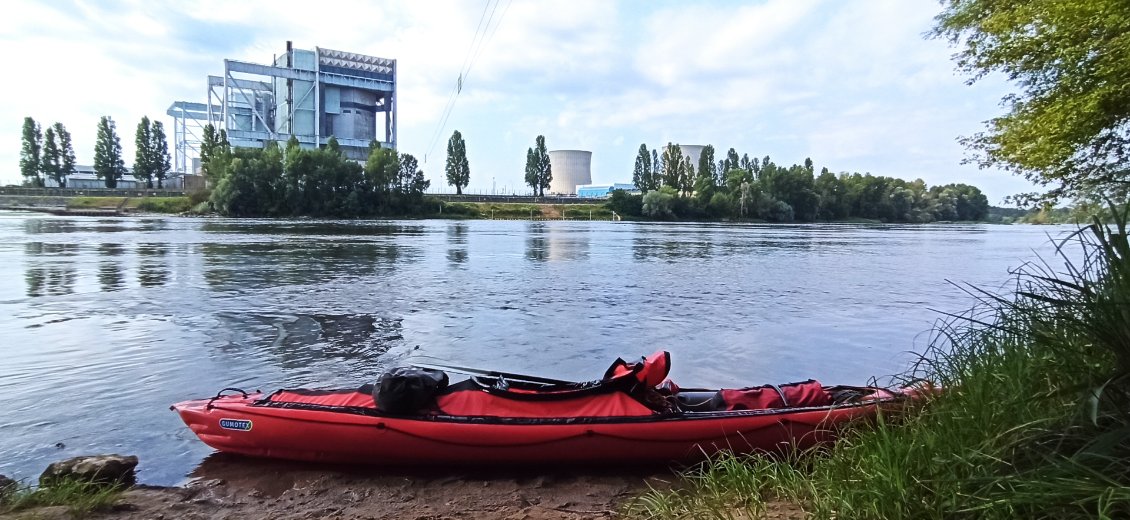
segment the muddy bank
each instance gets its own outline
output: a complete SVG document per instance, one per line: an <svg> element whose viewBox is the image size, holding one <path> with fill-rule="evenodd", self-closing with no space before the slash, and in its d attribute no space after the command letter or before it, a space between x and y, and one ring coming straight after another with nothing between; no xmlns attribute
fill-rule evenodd
<svg viewBox="0 0 1130 520"><path fill-rule="evenodd" d="M125 493L113 511L93 514L88 518L140 519L296 519L329 518L354 519L400 518L424 520L486 518L531 519L616 518L624 505L652 487L667 488L674 478L671 470L664 468L613 470L596 468L502 469L449 468L418 471L404 468L375 468L303 465L216 455L210 457L192 474L193 479L183 487L136 486ZM31 518L70 518L63 506L0 515L0 519Z"/></svg>

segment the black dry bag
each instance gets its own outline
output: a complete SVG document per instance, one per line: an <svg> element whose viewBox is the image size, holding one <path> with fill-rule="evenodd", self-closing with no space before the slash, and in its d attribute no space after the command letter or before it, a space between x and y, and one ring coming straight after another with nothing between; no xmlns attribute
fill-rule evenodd
<svg viewBox="0 0 1130 520"><path fill-rule="evenodd" d="M412 367L401 367L390 370L381 376L376 391L376 401L378 409L383 412L393 414L411 414L427 407L433 402L436 393L446 388L448 384L448 377L444 371Z"/></svg>

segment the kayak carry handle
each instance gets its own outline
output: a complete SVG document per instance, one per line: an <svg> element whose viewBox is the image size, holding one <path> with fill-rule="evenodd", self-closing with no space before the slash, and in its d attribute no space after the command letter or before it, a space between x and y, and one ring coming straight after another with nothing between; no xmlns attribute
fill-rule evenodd
<svg viewBox="0 0 1130 520"><path fill-rule="evenodd" d="M214 402L224 396L224 392L228 391L232 391L239 392L245 400L249 394L243 390L239 388L232 387L228 387L222 389L213 397L209 400L206 406L207 409L211 409Z"/></svg>

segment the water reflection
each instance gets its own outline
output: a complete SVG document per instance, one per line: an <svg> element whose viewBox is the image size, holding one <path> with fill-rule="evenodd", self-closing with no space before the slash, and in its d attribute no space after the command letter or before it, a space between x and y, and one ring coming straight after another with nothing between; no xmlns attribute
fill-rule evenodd
<svg viewBox="0 0 1130 520"><path fill-rule="evenodd" d="M633 239L633 257L638 260L660 259L670 261L684 258L705 259L712 255L713 244L709 238L699 239L688 237L684 239L676 240L656 236L654 237L645 235Z"/></svg>
<svg viewBox="0 0 1130 520"><path fill-rule="evenodd" d="M106 258L99 262L98 278L102 291L107 292L111 292L120 290L124 288L124 277L119 258L124 252L123 244L109 243L104 243L99 246L99 255Z"/></svg>
<svg viewBox="0 0 1130 520"><path fill-rule="evenodd" d="M166 257L168 249L166 245L160 244L147 243L138 245L137 252L139 257L138 278L140 285L144 287L161 286L167 281L169 274Z"/></svg>
<svg viewBox="0 0 1130 520"><path fill-rule="evenodd" d="M77 276L73 260L59 257L71 257L77 254L80 249L79 244L61 243L30 242L24 245L28 264L25 279L27 286L27 295L31 297L60 295L73 293Z"/></svg>
<svg viewBox="0 0 1130 520"><path fill-rule="evenodd" d="M280 243L236 243L232 244L210 243L203 246L205 277L208 284L218 290L272 287L284 285L314 284L327 282L340 277L370 276L382 269L392 269L406 255L413 257L418 254L414 249L392 244L361 242L330 243L294 240Z"/></svg>
<svg viewBox="0 0 1130 520"><path fill-rule="evenodd" d="M37 218L31 218L24 221L24 230L26 234L66 233L73 232L76 228L75 221L63 219Z"/></svg>
<svg viewBox="0 0 1130 520"><path fill-rule="evenodd" d="M461 222L451 223L447 228L446 233L448 242L451 246L447 252L447 258L453 267L457 267L466 262L468 258L468 253L466 245L468 229L468 224Z"/></svg>
<svg viewBox="0 0 1130 520"><path fill-rule="evenodd" d="M532 222L527 226L526 249L526 259L539 262L547 260L549 256L548 248L549 244L546 236L547 230L546 224L539 222Z"/></svg>
<svg viewBox="0 0 1130 520"><path fill-rule="evenodd" d="M290 235L309 236L313 235L336 236L373 236L425 235L426 231L424 225L408 223L375 221L316 221L312 222L258 221L243 220L238 222L206 222L200 227L203 232L267 235Z"/></svg>
<svg viewBox="0 0 1130 520"><path fill-rule="evenodd" d="M378 357L403 342L403 327L400 319L364 314L252 314L226 312L217 314L208 345L238 357L251 356L270 360L291 374L302 374L299 380L326 382L312 377L318 364L325 363L339 369L343 365L351 368L341 374L344 380L351 381L361 378L373 378L381 372Z"/></svg>

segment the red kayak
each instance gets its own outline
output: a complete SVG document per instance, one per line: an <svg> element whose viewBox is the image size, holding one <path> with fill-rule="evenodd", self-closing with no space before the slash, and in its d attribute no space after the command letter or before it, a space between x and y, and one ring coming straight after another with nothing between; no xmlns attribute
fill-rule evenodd
<svg viewBox="0 0 1130 520"><path fill-rule="evenodd" d="M378 464L512 464L692 461L722 450L744 453L806 447L832 439L839 428L856 419L872 417L880 406L905 400L918 392L911 389L893 391L872 387L824 386L815 381L724 390L681 389L666 379L671 357L664 351L632 364L618 359L601 380L575 383L491 372L449 385L445 372L413 367L396 369L384 375L378 383L347 390L280 390L270 394L242 393L177 403L172 407L203 442L220 451L253 456L320 462Z"/></svg>

